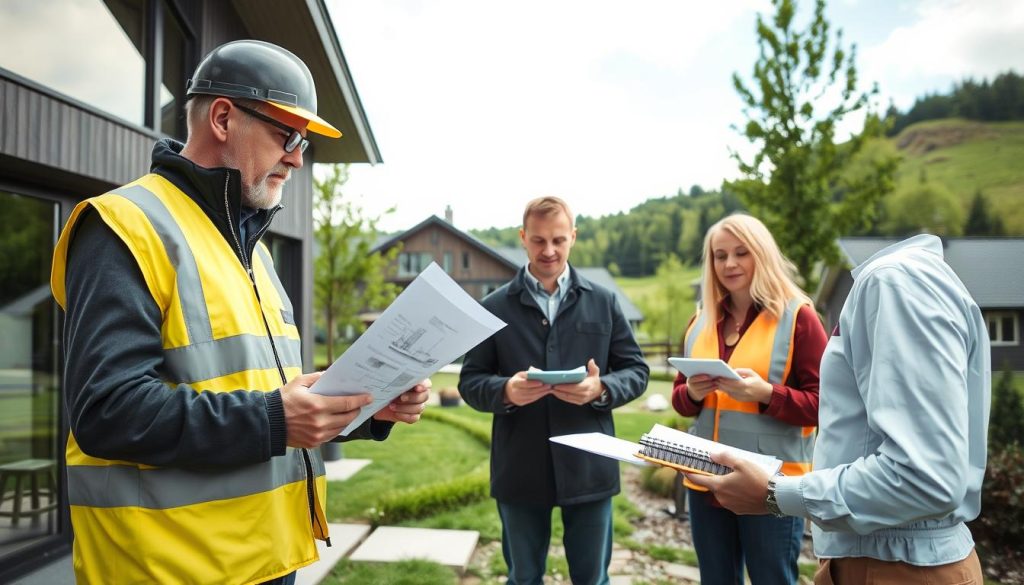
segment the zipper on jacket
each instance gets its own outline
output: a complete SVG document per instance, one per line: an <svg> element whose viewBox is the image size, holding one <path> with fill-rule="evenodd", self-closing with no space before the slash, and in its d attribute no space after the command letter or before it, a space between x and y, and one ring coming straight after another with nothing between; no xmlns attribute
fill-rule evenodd
<svg viewBox="0 0 1024 585"><path fill-rule="evenodd" d="M283 386L288 383L267 319L262 307L262 303L251 265L243 250L232 220L229 202L229 183L230 175L228 172L225 176L224 194L225 212L235 245L242 263L251 281L270 344ZM311 521L311 527L320 523L316 513L314 494L315 485L311 459L306 448L301 449L304 464L305 478L308 505ZM256 241L269 228L269 220L251 241ZM326 546L331 547L329 536L325 538ZM320 533L326 533L324 527L320 526Z"/></svg>

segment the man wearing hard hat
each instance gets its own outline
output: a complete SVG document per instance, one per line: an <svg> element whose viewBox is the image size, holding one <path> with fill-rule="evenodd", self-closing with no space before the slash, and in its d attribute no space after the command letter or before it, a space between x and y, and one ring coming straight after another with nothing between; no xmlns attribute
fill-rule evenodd
<svg viewBox="0 0 1024 585"><path fill-rule="evenodd" d="M291 306L261 239L280 206L282 188L292 171L302 166L308 131L336 138L342 133L317 115L316 91L309 69L291 52L266 42L243 40L217 47L201 62L188 86L186 145L165 138L154 147L151 172L129 184L77 205L63 231L55 252L50 286L64 311L65 395L71 430L66 452L76 578L83 583L291 583L296 569L318 560L315 538L328 541L324 468L317 446L336 437L371 400L369 395L326 397L307 392L320 374L303 374L299 336ZM385 439L394 422L416 422L427 397L425 383L406 392L347 438Z"/></svg>

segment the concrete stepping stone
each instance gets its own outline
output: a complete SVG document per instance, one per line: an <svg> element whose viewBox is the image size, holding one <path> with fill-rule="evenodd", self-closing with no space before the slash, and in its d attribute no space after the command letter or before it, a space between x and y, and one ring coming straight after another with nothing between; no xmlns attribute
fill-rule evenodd
<svg viewBox="0 0 1024 585"><path fill-rule="evenodd" d="M316 541L320 560L297 571L296 580L296 585L315 585L319 583L327 576L338 561L354 549L370 533L372 526L360 524L336 524L328 523L332 546L328 548L322 541Z"/></svg>
<svg viewBox="0 0 1024 585"><path fill-rule="evenodd" d="M465 571L479 539L479 533L475 531L394 527L379 527L349 556L350 560L357 561L391 562L415 558L424 559L454 568L461 573Z"/></svg>
<svg viewBox="0 0 1024 585"><path fill-rule="evenodd" d="M369 459L352 459L345 458L335 461L325 461L326 478L330 481L344 481L348 479L368 464L373 461Z"/></svg>

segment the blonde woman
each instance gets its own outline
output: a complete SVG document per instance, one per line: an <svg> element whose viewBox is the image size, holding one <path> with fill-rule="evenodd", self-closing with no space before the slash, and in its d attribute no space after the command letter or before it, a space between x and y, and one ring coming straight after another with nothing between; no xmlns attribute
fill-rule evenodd
<svg viewBox="0 0 1024 585"><path fill-rule="evenodd" d="M697 417L693 430L697 435L743 449L773 455L783 460L783 474L800 475L809 471L818 412L819 364L828 338L806 294L794 283L794 267L782 254L765 224L750 215L736 214L720 220L707 231L704 244L702 303L684 335L683 352L686 357L719 358L729 363L743 378L738 381L699 375L687 379L681 373L674 382L673 406L681 415ZM690 525L704 585L743 583L745 565L753 585L797 582L797 558L801 549L802 521L795 517L739 516L720 506L709 493L689 491Z"/></svg>

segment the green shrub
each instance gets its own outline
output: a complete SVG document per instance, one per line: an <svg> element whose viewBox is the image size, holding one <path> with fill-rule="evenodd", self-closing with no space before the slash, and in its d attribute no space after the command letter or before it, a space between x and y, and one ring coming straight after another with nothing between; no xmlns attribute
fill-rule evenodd
<svg viewBox="0 0 1024 585"><path fill-rule="evenodd" d="M969 525L977 543L986 573L995 577L1024 577L1024 553L1021 549L1021 544L1024 540L1024 447L1013 445L1002 450L990 451L985 476L981 498L981 515Z"/></svg>
<svg viewBox="0 0 1024 585"><path fill-rule="evenodd" d="M396 524L402 521L427 517L443 511L450 510L481 501L489 497L489 475L485 469L449 481L426 485L385 495L381 497L375 505L367 511L367 516L375 526L383 524Z"/></svg>
<svg viewBox="0 0 1024 585"><path fill-rule="evenodd" d="M1004 365L1002 373L992 392L992 403L989 427L989 452L996 451L1013 444L1024 445L1024 401L1014 384L1014 376L1008 365Z"/></svg>
<svg viewBox="0 0 1024 585"><path fill-rule="evenodd" d="M667 467L658 466L643 468L641 472L642 484L645 490L660 496L671 498L673 495L675 487L675 482L680 480L678 479L678 473L675 469Z"/></svg>

